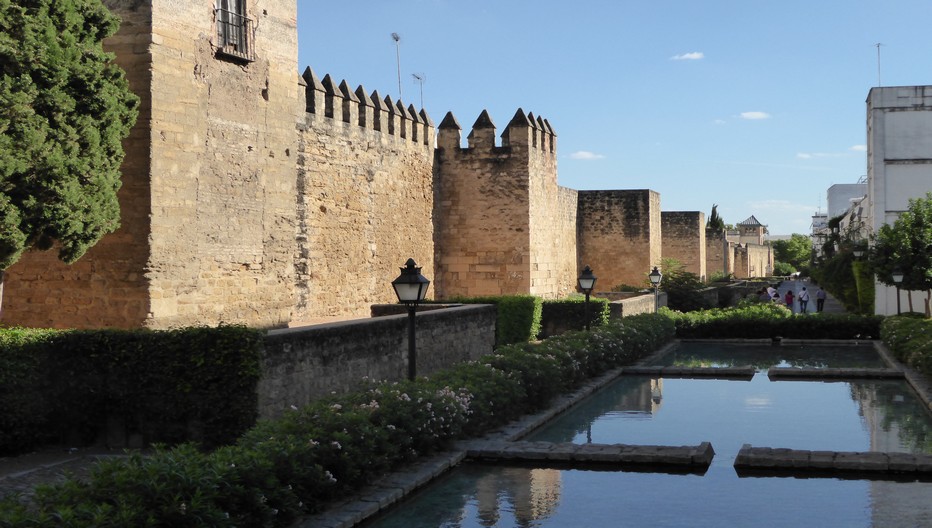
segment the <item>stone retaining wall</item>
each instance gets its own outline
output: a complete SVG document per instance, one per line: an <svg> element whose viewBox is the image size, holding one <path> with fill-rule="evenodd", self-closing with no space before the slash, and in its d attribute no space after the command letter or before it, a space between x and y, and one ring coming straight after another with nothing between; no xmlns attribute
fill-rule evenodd
<svg viewBox="0 0 932 528"><path fill-rule="evenodd" d="M291 406L298 407L331 394L353 390L365 378L376 380L403 380L407 373L407 315L394 315L376 318L270 331L267 335L258 392L260 418L274 418ZM469 305L418 313L416 319L417 374L427 374L463 361L474 360L492 351L495 342L496 310L492 305Z"/></svg>

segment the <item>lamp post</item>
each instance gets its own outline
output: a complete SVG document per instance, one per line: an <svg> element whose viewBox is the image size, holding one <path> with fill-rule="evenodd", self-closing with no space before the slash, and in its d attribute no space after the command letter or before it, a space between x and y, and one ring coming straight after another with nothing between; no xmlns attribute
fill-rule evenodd
<svg viewBox="0 0 932 528"><path fill-rule="evenodd" d="M659 311L659 286L662 280L662 274L656 265L653 269L648 276L651 283L653 285L655 297L655 313Z"/></svg>
<svg viewBox="0 0 932 528"><path fill-rule="evenodd" d="M590 331L589 308L590 295L597 279L594 275L590 267L586 265L583 271L578 278L578 285L585 295L584 313L585 325L585 330Z"/></svg>
<svg viewBox="0 0 932 528"><path fill-rule="evenodd" d="M853 250L853 254L856 259L860 259L864 254L865 253L863 249L859 248Z"/></svg>
<svg viewBox="0 0 932 528"><path fill-rule="evenodd" d="M405 267L400 268L401 274L392 282L392 286L400 302L404 304L408 310L408 380L414 380L416 376L415 316L417 306L425 297L430 281L420 273L421 269L412 258L408 258Z"/></svg>
<svg viewBox="0 0 932 528"><path fill-rule="evenodd" d="M895 269L892 273L892 278L896 286L897 308L897 315L901 315L900 300L900 285L904 278L904 273L899 269Z"/></svg>

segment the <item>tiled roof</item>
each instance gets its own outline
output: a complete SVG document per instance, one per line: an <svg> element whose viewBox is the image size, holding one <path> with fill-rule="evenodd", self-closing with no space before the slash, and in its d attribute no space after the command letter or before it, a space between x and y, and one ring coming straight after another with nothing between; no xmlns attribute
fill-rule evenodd
<svg viewBox="0 0 932 528"><path fill-rule="evenodd" d="M736 225L749 226L763 226L756 218L756 217L752 215L747 219L742 222L741 222Z"/></svg>

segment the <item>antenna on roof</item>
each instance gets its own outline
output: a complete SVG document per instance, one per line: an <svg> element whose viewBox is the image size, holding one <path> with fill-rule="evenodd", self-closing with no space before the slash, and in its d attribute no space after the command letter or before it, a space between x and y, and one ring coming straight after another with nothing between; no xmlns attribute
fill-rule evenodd
<svg viewBox="0 0 932 528"><path fill-rule="evenodd" d="M397 77L398 75L399 101L402 97L402 90L400 68L400 41L401 39L399 33L391 32L391 37L395 43L396 47Z"/></svg>
<svg viewBox="0 0 932 528"><path fill-rule="evenodd" d="M420 87L420 105L422 109L424 108L423 95L423 85L426 80L426 76L422 72L421 74L413 73L411 74L415 81L419 83Z"/></svg>
<svg viewBox="0 0 932 528"><path fill-rule="evenodd" d="M883 44L878 42L875 45L877 49L877 67L878 87L882 86L881 79L881 51L880 49Z"/></svg>

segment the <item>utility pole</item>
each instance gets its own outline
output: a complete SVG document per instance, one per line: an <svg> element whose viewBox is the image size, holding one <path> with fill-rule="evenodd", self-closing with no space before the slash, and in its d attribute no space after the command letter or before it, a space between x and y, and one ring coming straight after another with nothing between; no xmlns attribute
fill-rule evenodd
<svg viewBox="0 0 932 528"><path fill-rule="evenodd" d="M398 33L393 32L390 37L394 40L396 47L396 52L397 74L398 78L399 100L401 100L402 96L401 72L400 63L400 37Z"/></svg>

